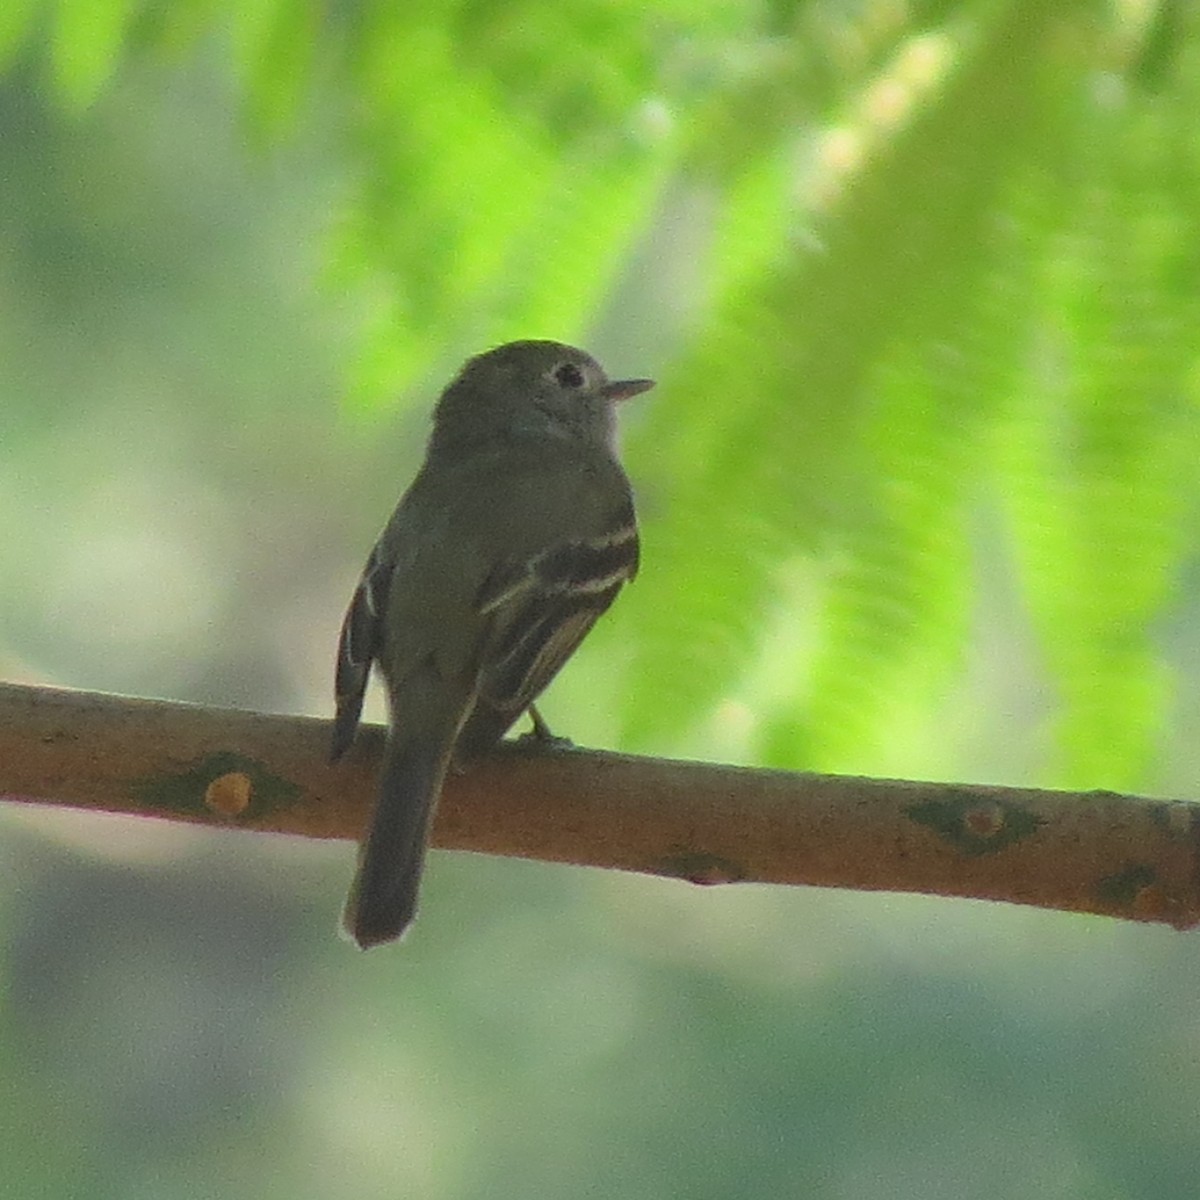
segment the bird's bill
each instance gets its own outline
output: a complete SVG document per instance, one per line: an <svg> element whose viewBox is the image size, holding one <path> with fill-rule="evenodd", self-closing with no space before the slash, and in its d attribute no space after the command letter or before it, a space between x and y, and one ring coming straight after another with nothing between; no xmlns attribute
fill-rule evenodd
<svg viewBox="0 0 1200 1200"><path fill-rule="evenodd" d="M655 386L656 381L648 379L631 379L627 380L608 381L601 389L602 394L610 401L617 402L625 400L645 392Z"/></svg>

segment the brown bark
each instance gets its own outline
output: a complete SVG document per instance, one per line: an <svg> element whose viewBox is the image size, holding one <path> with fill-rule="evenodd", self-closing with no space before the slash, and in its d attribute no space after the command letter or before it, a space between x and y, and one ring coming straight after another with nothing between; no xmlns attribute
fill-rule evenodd
<svg viewBox="0 0 1200 1200"><path fill-rule="evenodd" d="M994 900L1190 927L1200 922L1200 804L1104 793L1083 793L811 775L565 749L525 748L505 749L447 783L433 835L436 846L674 876L704 884L745 881L915 892ZM324 838L357 838L369 813L383 730L368 726L343 764L327 762L328 721L0 684L0 798Z"/></svg>

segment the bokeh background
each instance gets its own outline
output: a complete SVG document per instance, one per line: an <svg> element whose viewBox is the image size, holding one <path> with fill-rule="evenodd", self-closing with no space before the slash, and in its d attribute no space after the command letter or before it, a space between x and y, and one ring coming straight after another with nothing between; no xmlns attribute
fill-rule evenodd
<svg viewBox="0 0 1200 1200"><path fill-rule="evenodd" d="M644 514L644 572L546 698L551 723L594 745L782 766L1014 784L1102 786L1194 798L1200 773L1200 560L1196 530L1200 297L1200 20L1186 0L773 3L360 3L8 0L0 18L0 669L3 678L268 710L327 715L336 629L366 551L420 457L431 399L465 355L515 335L580 341L617 373L657 375L660 388L624 414L627 459ZM1200 1177L1200 944L1191 936L1079 917L908 897L745 887L699 891L675 882L434 852L420 922L402 947L358 956L333 936L353 848L7 807L0 814L0 1188L16 1197L811 1197L817 1200L1191 1200Z"/></svg>

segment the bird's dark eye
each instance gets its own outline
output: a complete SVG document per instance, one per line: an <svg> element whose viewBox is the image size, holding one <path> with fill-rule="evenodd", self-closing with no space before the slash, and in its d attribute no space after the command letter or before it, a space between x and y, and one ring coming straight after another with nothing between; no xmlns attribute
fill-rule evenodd
<svg viewBox="0 0 1200 1200"><path fill-rule="evenodd" d="M582 387L584 383L584 377L579 368L574 363L564 363L555 369L554 376L557 381L562 387L574 389Z"/></svg>

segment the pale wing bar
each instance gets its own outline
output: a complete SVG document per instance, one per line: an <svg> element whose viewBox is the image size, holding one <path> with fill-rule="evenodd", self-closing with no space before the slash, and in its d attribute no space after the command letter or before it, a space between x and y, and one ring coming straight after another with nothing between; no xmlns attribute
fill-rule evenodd
<svg viewBox="0 0 1200 1200"><path fill-rule="evenodd" d="M371 665L382 648L383 624L394 568L383 556L381 543L377 543L370 555L343 622L339 642L336 672L336 708L331 743L331 761L337 761L349 748L359 721Z"/></svg>
<svg viewBox="0 0 1200 1200"><path fill-rule="evenodd" d="M526 563L518 578L516 572L494 580L481 596L481 610L498 614L498 638L487 658L489 665L480 690L491 705L517 715L529 706L563 664L598 617L608 608L623 584L635 576L638 564L637 530L631 524L595 539L568 543L545 552Z"/></svg>

